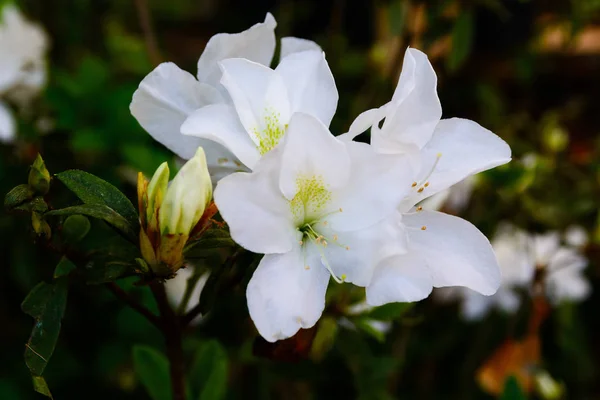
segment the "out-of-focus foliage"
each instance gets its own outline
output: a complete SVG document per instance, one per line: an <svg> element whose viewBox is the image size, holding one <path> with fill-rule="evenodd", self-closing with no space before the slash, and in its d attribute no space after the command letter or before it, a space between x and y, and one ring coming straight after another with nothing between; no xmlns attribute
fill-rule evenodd
<svg viewBox="0 0 600 400"><path fill-rule="evenodd" d="M392 94L407 45L424 50L437 70L444 117L469 117L501 136L513 149L513 162L482 175L462 216L491 237L502 220L537 233L578 224L592 236L585 252L590 262L586 273L594 288L591 297L581 304L565 303L551 310L534 332L540 346L528 387L508 374L497 385L496 395L503 399L528 398L527 388L539 398L553 398L543 371L572 399L600 397L600 347L595 339L600 333L596 304L600 298L599 264L600 250L600 120L598 104L600 89L600 2L596 0L360 1L282 1L148 0L161 55L192 72L207 39L216 32L238 32L263 19L268 10L276 15L278 36L291 35L316 40L325 51L340 93L340 104L331 131L344 133L357 113L384 103ZM191 328L184 338L190 398L353 398L376 399L407 398L493 399L480 385L483 365L496 371L493 357L528 349L534 308L530 300L513 317L494 312L478 324L463 322L455 305L436 302L434 298L414 305L390 305L374 310L346 311L362 301L361 292L339 284L328 293L328 307L317 326L285 341L269 344L257 338L245 304L245 288L252 272L232 268L218 272L226 284L202 295L212 306L200 325ZM28 168L40 151L51 173L78 168L108 180L134 200L137 170L149 176L165 159L175 167L176 158L141 129L129 112L131 95L152 66L135 5L144 1L90 0L24 0L18 3L31 19L41 22L51 37L49 87L30 109L19 113L18 139L0 147L0 193L27 181ZM158 331L144 318L115 299L103 286L78 284L71 287L60 339L44 338L43 349L53 357L46 366L26 351L26 344L40 339L31 332L33 321L45 313L63 314L62 286L72 266L43 246L32 245L31 220L1 213L0 218L0 344L0 399L43 398L32 391L29 369L46 379L33 382L38 391L50 389L56 399L146 399L151 392L159 400L164 344ZM90 219L71 220L62 232L50 232L77 243L92 254L98 246L135 254L124 237L96 219L100 204L87 211ZM155 305L149 291L126 278L118 283L154 311ZM42 280L46 282L31 293L46 298L44 309L28 307L27 294ZM199 254L207 268L222 264L222 253ZM56 178L73 190L81 182L64 172ZM85 279L98 283L105 279L91 271ZM58 198L56 204L74 205L72 199ZM119 199L109 207L130 207Z"/></svg>

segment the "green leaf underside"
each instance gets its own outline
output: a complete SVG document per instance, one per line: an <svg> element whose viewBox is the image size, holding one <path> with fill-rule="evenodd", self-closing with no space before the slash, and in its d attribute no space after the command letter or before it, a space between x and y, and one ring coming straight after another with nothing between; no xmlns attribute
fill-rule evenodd
<svg viewBox="0 0 600 400"><path fill-rule="evenodd" d="M83 171L77 170L69 170L55 175L56 177L72 191L80 200L86 204L93 204L106 205L115 211L127 220L133 229L137 231L139 223L136 209L126 196L111 184L93 175Z"/></svg>
<svg viewBox="0 0 600 400"><path fill-rule="evenodd" d="M58 279L54 284L49 284L44 282L40 283L32 289L23 302L21 307L23 311L35 319L35 324L25 350L25 361L32 374L36 376L41 376L54 350L61 328L61 321L63 317L66 305L68 284L67 279Z"/></svg>
<svg viewBox="0 0 600 400"><path fill-rule="evenodd" d="M142 384L146 389L152 400L172 400L170 377L169 372L169 361L163 354L150 347L141 345L138 345L133 348L133 358L134 368Z"/></svg>

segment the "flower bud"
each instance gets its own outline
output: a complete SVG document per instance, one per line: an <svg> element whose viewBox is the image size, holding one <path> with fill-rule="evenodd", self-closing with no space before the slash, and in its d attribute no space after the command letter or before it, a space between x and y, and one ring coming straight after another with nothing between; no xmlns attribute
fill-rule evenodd
<svg viewBox="0 0 600 400"><path fill-rule="evenodd" d="M165 162L159 166L148 185L147 190L146 221L150 232L158 232L159 223L158 218L160 208L167 191L170 173L168 164Z"/></svg>
<svg viewBox="0 0 600 400"><path fill-rule="evenodd" d="M44 195L48 192L50 183L50 175L41 156L38 154L36 159L32 165L29 172L28 183L31 189L40 194Z"/></svg>
<svg viewBox="0 0 600 400"><path fill-rule="evenodd" d="M171 183L161 206L161 212L159 213L160 223L160 230L162 235L171 234L179 234L188 235L201 218L212 197L212 185L206 161L204 150L200 146L194 157L185 164Z"/></svg>
<svg viewBox="0 0 600 400"><path fill-rule="evenodd" d="M169 169L167 163L160 164L149 183L140 172L138 179L138 202L141 226L140 237L140 248L144 260L157 276L169 276L176 272L183 264L183 250L194 228L201 218L212 197L212 185L203 149L199 147L195 156L185 164L169 185Z"/></svg>

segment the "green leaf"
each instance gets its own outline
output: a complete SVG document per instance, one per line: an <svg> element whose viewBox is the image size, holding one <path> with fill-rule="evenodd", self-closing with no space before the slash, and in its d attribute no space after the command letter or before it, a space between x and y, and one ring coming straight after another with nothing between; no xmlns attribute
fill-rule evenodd
<svg viewBox="0 0 600 400"><path fill-rule="evenodd" d="M34 194L32 189L26 184L22 184L15 187L5 196L4 203L4 207L8 209L13 209L26 202L32 199Z"/></svg>
<svg viewBox="0 0 600 400"><path fill-rule="evenodd" d="M366 315L368 317L371 319L384 321L395 320L401 317L409 310L413 307L414 303L389 303L382 306L375 308Z"/></svg>
<svg viewBox="0 0 600 400"><path fill-rule="evenodd" d="M87 284L100 284L114 281L125 276L133 275L137 264L103 259L97 259L90 262L89 268L86 269L84 273L85 280Z"/></svg>
<svg viewBox="0 0 600 400"><path fill-rule="evenodd" d="M23 311L31 316L35 319L35 324L25 350L25 361L32 374L37 376L41 376L54 350L61 328L61 321L63 317L66 304L68 284L65 278L57 280L54 284L48 284L43 282L34 287L24 300L21 306Z"/></svg>
<svg viewBox="0 0 600 400"><path fill-rule="evenodd" d="M111 184L93 175L83 171L77 170L70 170L57 174L56 177L68 187L78 198L86 204L106 205L125 218L136 232L139 227L138 215L136 209L126 196Z"/></svg>
<svg viewBox="0 0 600 400"><path fill-rule="evenodd" d="M52 211L45 214L47 216L59 216L82 215L86 215L94 218L101 219L105 221L125 234L130 241L136 242L137 236L131 224L124 218L108 206L99 204L83 204L85 205L74 206Z"/></svg>
<svg viewBox="0 0 600 400"><path fill-rule="evenodd" d="M71 243L72 244L78 242L84 238L90 230L91 226L90 222L88 218L82 215L75 214L67 217L63 224L62 229L62 234L65 239L67 243Z"/></svg>
<svg viewBox="0 0 600 400"><path fill-rule="evenodd" d="M528 400L521 388L517 380L514 376L510 376L505 382L504 389L502 394L499 400Z"/></svg>
<svg viewBox="0 0 600 400"><path fill-rule="evenodd" d="M72 271L76 269L76 265L67 258L68 257L63 256L56 267L54 273L53 278L57 279L61 277L66 276Z"/></svg>
<svg viewBox="0 0 600 400"><path fill-rule="evenodd" d="M14 210L17 210L31 212L44 213L48 210L48 206L42 196L34 197L31 201L27 201L18 206L14 207Z"/></svg>
<svg viewBox="0 0 600 400"><path fill-rule="evenodd" d="M474 16L472 10L466 10L461 12L454 24L452 32L452 49L447 59L447 68L451 71L455 71L462 66L471 52L474 33Z"/></svg>
<svg viewBox="0 0 600 400"><path fill-rule="evenodd" d="M169 372L169 361L163 354L148 346L136 345L133 349L133 358L134 368L140 380L146 389L152 400L172 400L170 377Z"/></svg>
<svg viewBox="0 0 600 400"><path fill-rule="evenodd" d="M224 398L226 393L228 376L228 360L226 352L219 342L214 339L202 345L196 353L190 374L190 379L194 396L191 398L201 400L218 400Z"/></svg>
<svg viewBox="0 0 600 400"><path fill-rule="evenodd" d="M42 376L37 376L33 375L32 378L33 386L35 391L50 398L50 399L54 399L45 380Z"/></svg>

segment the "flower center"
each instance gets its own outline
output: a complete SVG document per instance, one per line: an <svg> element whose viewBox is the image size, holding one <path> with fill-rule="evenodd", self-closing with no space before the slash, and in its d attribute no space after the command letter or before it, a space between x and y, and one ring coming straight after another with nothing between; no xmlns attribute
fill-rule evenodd
<svg viewBox="0 0 600 400"><path fill-rule="evenodd" d="M296 180L296 185L297 191L294 197L290 202L290 208L298 228L306 224L311 224L321 216L325 208L330 202L332 198L331 191L328 189L321 176L315 175L313 176L299 176Z"/></svg>
<svg viewBox="0 0 600 400"><path fill-rule="evenodd" d="M264 124L262 129L256 128L252 131L258 142L257 148L262 156L274 148L279 142L287 130L287 124L283 125L280 122L280 114L271 109L267 109L264 118Z"/></svg>
<svg viewBox="0 0 600 400"><path fill-rule="evenodd" d="M296 181L297 191L295 196L290 202L290 208L293 215L298 230L302 235L300 243L304 250L309 242L315 245L321 256L321 261L336 282L341 283L346 279L346 276L337 277L333 271L326 257L325 250L329 244L334 244L349 250L349 246L344 246L338 242L338 238L337 234L326 235L321 232L328 229L321 229L327 227L328 223L324 218L332 214L343 212L341 208L329 212L325 212L327 207L331 201L332 197L331 191L328 189L321 176L316 175L314 176L299 176ZM310 269L310 266L306 265L305 269Z"/></svg>

